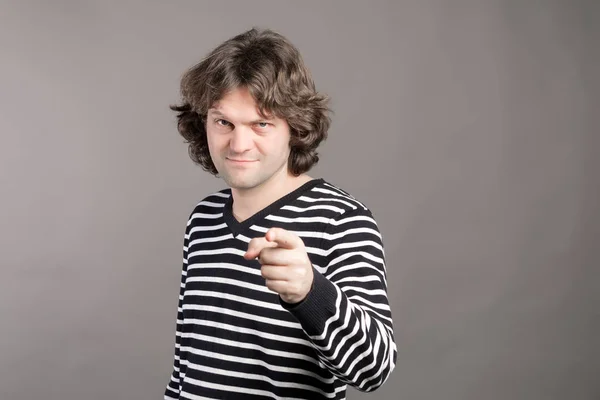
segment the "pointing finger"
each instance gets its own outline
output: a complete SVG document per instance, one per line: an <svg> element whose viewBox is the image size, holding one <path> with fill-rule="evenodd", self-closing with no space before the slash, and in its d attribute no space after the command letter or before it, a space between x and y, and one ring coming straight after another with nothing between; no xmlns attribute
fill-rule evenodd
<svg viewBox="0 0 600 400"><path fill-rule="evenodd" d="M270 242L276 243L280 247L288 249L293 249L301 247L304 245L303 241L294 233L281 228L272 228L266 233L265 238Z"/></svg>
<svg viewBox="0 0 600 400"><path fill-rule="evenodd" d="M265 248L269 248L276 247L278 244L267 241L265 237L259 237L252 239L249 243L247 252L244 254L244 258L250 260L255 258L259 256L260 252Z"/></svg>

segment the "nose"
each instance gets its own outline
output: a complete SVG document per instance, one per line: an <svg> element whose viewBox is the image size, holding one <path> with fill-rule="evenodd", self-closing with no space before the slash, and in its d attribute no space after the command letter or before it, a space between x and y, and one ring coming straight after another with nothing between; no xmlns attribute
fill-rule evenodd
<svg viewBox="0 0 600 400"><path fill-rule="evenodd" d="M253 147L253 134L252 130L241 127L235 127L231 133L230 146L231 151L235 153L243 153L249 150Z"/></svg>

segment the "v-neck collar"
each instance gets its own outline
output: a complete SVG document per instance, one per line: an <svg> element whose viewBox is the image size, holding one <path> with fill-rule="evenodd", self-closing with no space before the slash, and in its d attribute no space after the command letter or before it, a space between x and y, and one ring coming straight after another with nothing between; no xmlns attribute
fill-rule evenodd
<svg viewBox="0 0 600 400"><path fill-rule="evenodd" d="M224 220L234 236L234 237L245 231L254 224L273 212L278 209L297 198L303 193L324 182L324 178L317 178L309 181L270 204L264 208L243 221L239 222L233 215L232 209L233 203L233 197L230 189L228 189L229 197L226 201L223 212Z"/></svg>

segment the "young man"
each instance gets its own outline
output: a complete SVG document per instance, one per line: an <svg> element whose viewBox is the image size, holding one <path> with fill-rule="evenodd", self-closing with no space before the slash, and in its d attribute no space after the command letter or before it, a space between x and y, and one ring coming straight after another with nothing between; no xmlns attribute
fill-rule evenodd
<svg viewBox="0 0 600 400"><path fill-rule="evenodd" d="M222 178L229 187L205 198L195 208L188 219L183 248L183 268L177 318L174 368L165 392L165 399L344 399L347 385L369 392L383 385L395 366L396 354L391 311L388 304L384 250L378 227L370 211L357 199L323 179L315 179L305 174L318 160L316 148L326 137L330 122L326 97L316 92L314 83L295 46L274 31L253 29L224 42L184 75L181 85L183 104L171 107L178 112L178 130L189 143L190 157L207 171Z"/></svg>

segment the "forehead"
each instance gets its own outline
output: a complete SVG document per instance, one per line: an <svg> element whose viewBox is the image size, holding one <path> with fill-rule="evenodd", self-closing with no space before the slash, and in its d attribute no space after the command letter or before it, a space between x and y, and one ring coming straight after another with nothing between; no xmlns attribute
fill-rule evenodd
<svg viewBox="0 0 600 400"><path fill-rule="evenodd" d="M238 88L226 93L208 109L209 113L235 119L275 118L268 113L262 114L255 99L253 97L247 88Z"/></svg>

